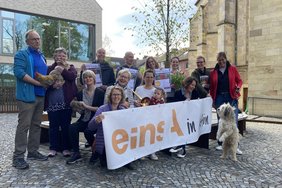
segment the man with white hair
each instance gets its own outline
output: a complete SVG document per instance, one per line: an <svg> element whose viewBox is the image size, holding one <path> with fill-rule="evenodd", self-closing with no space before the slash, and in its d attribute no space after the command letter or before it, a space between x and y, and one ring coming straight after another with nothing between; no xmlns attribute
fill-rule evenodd
<svg viewBox="0 0 282 188"><path fill-rule="evenodd" d="M16 131L15 140L15 149L13 155L13 161L12 165L18 169L25 169L29 168L29 164L24 160L26 149L28 152L27 159L32 160L46 161L49 158L38 151L40 143L41 126L41 121L44 105L45 89L40 82L35 79L35 73L37 72L45 76L47 72L47 66L46 61L44 56L40 50L40 46L41 40L39 34L34 30L29 30L25 36L28 47L17 52L14 58L14 74L16 78L16 97L19 110L18 119L18 123Z"/></svg>
<svg viewBox="0 0 282 188"><path fill-rule="evenodd" d="M125 68L139 70L134 64L134 54L130 51L129 51L125 53L124 60L124 65L120 67L117 68L116 75L118 75L118 72L123 69ZM139 71L138 71L134 86L134 90L140 85L142 80L142 76Z"/></svg>
<svg viewBox="0 0 282 188"><path fill-rule="evenodd" d="M91 63L95 64L99 64L101 69L101 78L102 84L101 88L105 90L106 90L107 86L110 86L114 84L115 82L115 77L113 68L110 65L106 60L105 62L105 56L106 52L104 48L99 48L96 53L96 60L95 60ZM82 75L83 71L87 70L86 69L86 67L84 63L81 67L80 81L83 86Z"/></svg>

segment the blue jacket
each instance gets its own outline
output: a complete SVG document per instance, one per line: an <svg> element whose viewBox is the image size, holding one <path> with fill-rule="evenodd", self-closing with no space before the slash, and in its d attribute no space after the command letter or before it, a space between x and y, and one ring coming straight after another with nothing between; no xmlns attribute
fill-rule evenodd
<svg viewBox="0 0 282 188"><path fill-rule="evenodd" d="M30 77L34 78L34 65L33 58L28 48L27 48L17 52L14 58L14 74L16 77L16 99L25 102L34 102L35 98L34 85L28 83L23 80L24 77L27 73ZM45 58L43 55L44 60L45 62Z"/></svg>

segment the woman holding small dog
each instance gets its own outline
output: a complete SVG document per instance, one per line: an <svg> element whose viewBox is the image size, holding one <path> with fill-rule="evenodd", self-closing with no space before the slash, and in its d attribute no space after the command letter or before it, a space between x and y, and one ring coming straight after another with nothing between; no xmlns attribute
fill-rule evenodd
<svg viewBox="0 0 282 188"><path fill-rule="evenodd" d="M70 125L69 130L70 141L72 146L73 152L72 156L67 160L66 164L72 164L82 159L79 150L79 132L83 132L86 139L89 144L92 145L94 141L94 136L95 132L87 129L89 122L94 115L98 108L103 105L104 97L104 90L99 87L95 87L96 80L96 76L94 72L90 70L85 70L82 75L83 82L86 87L81 91L77 95L71 102L71 106L73 110L81 114L80 118L74 123ZM90 163L96 160L95 154L93 153L90 159Z"/></svg>
<svg viewBox="0 0 282 188"><path fill-rule="evenodd" d="M67 60L67 51L63 48L57 48L54 53L54 58L55 62L49 67L47 73L49 74L51 71L56 70L62 79L57 80L46 90L45 106L48 113L49 124L50 150L49 156L52 157L56 155L58 151L62 151L64 156L70 156L70 146L68 133L68 129L71 122L72 110L70 106L70 103L74 97L77 90L76 86L75 81L77 74L76 70L73 65L69 65L66 60ZM59 132L61 128L61 137L60 139Z"/></svg>
<svg viewBox="0 0 282 188"><path fill-rule="evenodd" d="M210 94L213 100L214 106L217 110L223 103L228 103L234 107L235 107L235 113L237 128L238 126L238 99L240 96L240 89L242 85L242 81L238 72L235 66L231 65L229 61L227 59L225 52L219 52L217 56L217 60L218 62L213 70L211 71L209 80L210 86ZM222 150L222 143L219 142L219 146L216 147L217 150ZM237 149L237 154L242 154L241 150Z"/></svg>

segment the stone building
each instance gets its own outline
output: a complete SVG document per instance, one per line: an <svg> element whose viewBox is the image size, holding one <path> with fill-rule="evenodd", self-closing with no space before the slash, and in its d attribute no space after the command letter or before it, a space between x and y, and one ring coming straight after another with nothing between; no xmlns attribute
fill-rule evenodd
<svg viewBox="0 0 282 188"><path fill-rule="evenodd" d="M282 50L282 44L280 40L282 33L282 1L278 0L271 0L267 1L257 0L199 0L196 2L197 12L190 20L190 45L188 59L189 57L189 71L195 70L196 64L196 56L203 55L206 59L206 67L213 68L216 63L216 56L218 52L225 51L230 62L236 66L243 80L243 87L241 91L242 96L239 100L239 105L242 110L248 109L249 113L258 115L278 117L282 117L282 73L282 64L281 60Z"/></svg>

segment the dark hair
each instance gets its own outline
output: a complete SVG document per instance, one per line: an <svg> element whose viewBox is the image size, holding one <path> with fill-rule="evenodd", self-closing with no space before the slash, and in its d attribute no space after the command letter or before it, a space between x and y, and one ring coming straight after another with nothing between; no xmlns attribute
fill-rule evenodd
<svg viewBox="0 0 282 188"><path fill-rule="evenodd" d="M159 90L159 92L160 90L163 96L164 101L165 100L167 96L166 97L166 93L164 89L160 87L155 87L155 91Z"/></svg>
<svg viewBox="0 0 282 188"><path fill-rule="evenodd" d="M204 63L205 62L205 58L203 56L199 56L195 59L203 59Z"/></svg>
<svg viewBox="0 0 282 188"><path fill-rule="evenodd" d="M144 79L147 73L153 73L153 77L155 77L155 73L154 70L150 69L148 69L144 72L143 77Z"/></svg>
<svg viewBox="0 0 282 188"><path fill-rule="evenodd" d="M177 59L179 61L180 60L179 57L175 56L171 58L171 62L173 59Z"/></svg>
<svg viewBox="0 0 282 188"><path fill-rule="evenodd" d="M159 67L159 65L157 61L151 56L150 56L146 59L145 68L146 70L151 68L148 67L148 62L151 58L153 60L155 64L155 68L158 69Z"/></svg>
<svg viewBox="0 0 282 188"><path fill-rule="evenodd" d="M197 81L196 78L192 77L186 77L182 82L182 84L183 88L187 88L193 81L195 81L197 85Z"/></svg>
<svg viewBox="0 0 282 188"><path fill-rule="evenodd" d="M227 57L225 52L219 52L217 56L217 60L222 57L227 60Z"/></svg>

